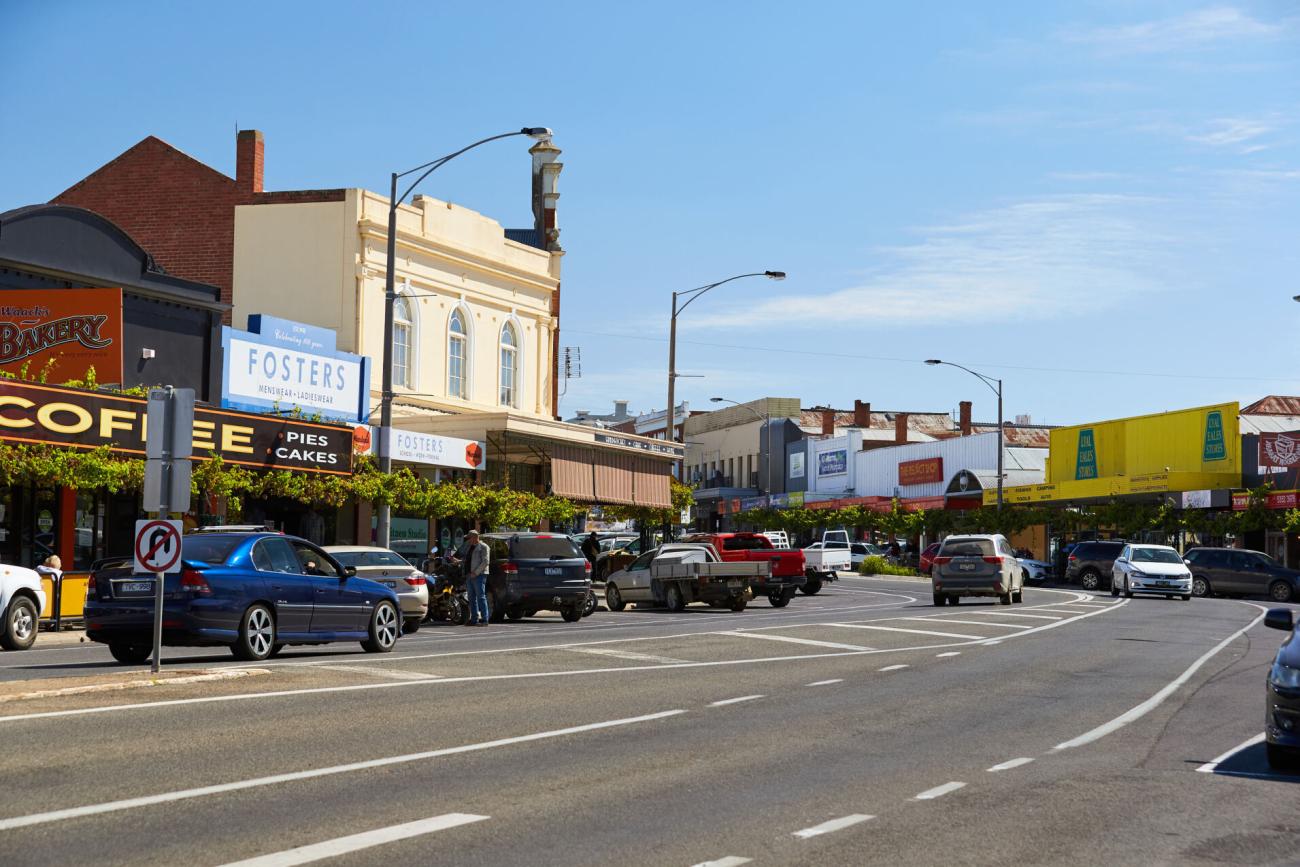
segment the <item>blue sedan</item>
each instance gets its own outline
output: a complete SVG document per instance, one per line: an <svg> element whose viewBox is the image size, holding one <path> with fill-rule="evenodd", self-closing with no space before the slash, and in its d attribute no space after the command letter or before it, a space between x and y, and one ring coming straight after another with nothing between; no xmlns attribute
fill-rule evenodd
<svg viewBox="0 0 1300 867"><path fill-rule="evenodd" d="M182 572L164 577L163 644L169 646L229 646L238 660L259 661L277 655L285 645L322 644L337 641L359 641L367 652L391 652L401 631L399 600L392 588L355 576L355 568L343 567L322 549L302 539L272 532L198 532L182 538ZM84 613L88 639L107 644L114 658L125 664L140 664L151 656L155 603L155 576L135 573L129 562L93 572Z"/></svg>

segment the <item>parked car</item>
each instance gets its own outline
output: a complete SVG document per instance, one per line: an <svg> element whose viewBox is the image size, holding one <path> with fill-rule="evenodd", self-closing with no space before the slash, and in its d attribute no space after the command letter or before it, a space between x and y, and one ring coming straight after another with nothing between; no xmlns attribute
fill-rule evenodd
<svg viewBox="0 0 1300 867"><path fill-rule="evenodd" d="M1017 560L1022 570L1024 583L1041 583L1053 577L1054 568L1051 563L1026 556L1018 556Z"/></svg>
<svg viewBox="0 0 1300 867"><path fill-rule="evenodd" d="M918 564L919 571L924 575L929 575L933 567L933 560L942 546L942 542L937 542L929 545L922 551L919 557Z"/></svg>
<svg viewBox="0 0 1300 867"><path fill-rule="evenodd" d="M38 634L40 613L44 609L46 598L39 575L32 569L0 563L0 609L3 613L3 621L0 625L0 645L9 650L26 650L34 644Z"/></svg>
<svg viewBox="0 0 1300 867"><path fill-rule="evenodd" d="M355 574L355 569L343 566L323 550L304 539L263 531L193 533L182 538L182 573L164 576L163 644L167 646L228 646L239 660L259 661L278 654L285 645L320 644L338 641L359 641L367 652L391 652L401 632L400 602L394 590ZM150 657L154 621L155 575L110 565L105 570L91 573L84 613L87 638L107 645L114 658L125 664L141 664Z"/></svg>
<svg viewBox="0 0 1300 867"><path fill-rule="evenodd" d="M1267 760L1272 767L1279 769L1293 767L1300 758L1300 633L1291 609L1277 608L1266 611L1265 626L1289 632L1288 637L1275 656L1266 682L1265 735Z"/></svg>
<svg viewBox="0 0 1300 867"><path fill-rule="evenodd" d="M711 544L723 562L769 562L771 567L769 575L757 575L750 581L754 596L765 595L773 607L786 607L806 581L804 553L798 549L778 549L766 535L755 533L696 533L683 536L682 543Z"/></svg>
<svg viewBox="0 0 1300 867"><path fill-rule="evenodd" d="M1001 604L1021 603L1023 599L1023 575L1010 544L1002 534L951 536L944 540L935 558L931 576L934 606L957 605L961 596L997 597Z"/></svg>
<svg viewBox="0 0 1300 867"><path fill-rule="evenodd" d="M1160 545L1130 544L1125 546L1113 564L1110 584L1112 597L1121 593L1131 599L1135 592L1164 595L1170 598L1179 595L1185 602L1192 598L1192 575L1181 555L1172 547Z"/></svg>
<svg viewBox="0 0 1300 867"><path fill-rule="evenodd" d="M490 569L487 584L491 621L500 622L506 618L517 620L534 615L541 610L558 611L566 622L577 622L581 619L591 591L591 564L567 535L520 532L486 534L482 539L490 546Z"/></svg>
<svg viewBox="0 0 1300 867"><path fill-rule="evenodd" d="M851 565L855 571L865 559L873 556L884 557L885 553L883 549L871 543L859 542L854 542L850 544Z"/></svg>
<svg viewBox="0 0 1300 867"><path fill-rule="evenodd" d="M357 576L370 579L393 589L398 595L405 633L416 632L428 613L429 605L429 588L426 574L413 566L400 554L392 550L373 546L325 546L323 550L330 554L344 567L355 567Z"/></svg>
<svg viewBox="0 0 1300 867"><path fill-rule="evenodd" d="M839 571L848 571L852 566L852 556L848 534L845 530L824 531L822 540L803 549L806 580L801 589L806 595L815 595L822 587L824 581L837 581Z"/></svg>
<svg viewBox="0 0 1300 867"><path fill-rule="evenodd" d="M696 601L728 607L737 612L743 611L752 595L751 580L765 578L770 571L769 561L744 561L724 562L712 545L700 543L671 543L647 551L622 570L611 574L606 584L606 605L612 611L621 611L630 602L662 605L675 612Z"/></svg>
<svg viewBox="0 0 1300 867"><path fill-rule="evenodd" d="M1065 578L1068 583L1078 583L1081 589L1095 592L1106 588L1111 577L1113 562L1119 557L1125 546L1124 541L1087 541L1076 544L1068 556Z"/></svg>
<svg viewBox="0 0 1300 867"><path fill-rule="evenodd" d="M1193 548L1184 553L1184 558L1192 573L1192 596L1224 595L1266 595L1275 602L1287 602L1300 596L1300 571L1284 567L1267 555L1257 551L1223 548Z"/></svg>

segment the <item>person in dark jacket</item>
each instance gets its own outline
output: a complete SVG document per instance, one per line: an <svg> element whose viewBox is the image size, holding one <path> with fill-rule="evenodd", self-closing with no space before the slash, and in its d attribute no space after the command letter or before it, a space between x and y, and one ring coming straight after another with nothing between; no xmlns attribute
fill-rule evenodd
<svg viewBox="0 0 1300 867"><path fill-rule="evenodd" d="M600 545L597 535L593 530L583 542L581 548L583 554L594 567L598 556L600 552Z"/></svg>

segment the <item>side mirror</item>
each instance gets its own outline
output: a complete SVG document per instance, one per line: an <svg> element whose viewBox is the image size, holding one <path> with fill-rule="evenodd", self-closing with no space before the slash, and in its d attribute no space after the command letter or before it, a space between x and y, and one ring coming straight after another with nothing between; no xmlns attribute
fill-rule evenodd
<svg viewBox="0 0 1300 867"><path fill-rule="evenodd" d="M1287 631L1293 630L1294 626L1293 612L1289 609L1276 608L1267 610L1264 621L1266 627Z"/></svg>
<svg viewBox="0 0 1300 867"><path fill-rule="evenodd" d="M353 566L347 566L343 568L343 577L352 577L356 576L357 572L357 567Z"/></svg>

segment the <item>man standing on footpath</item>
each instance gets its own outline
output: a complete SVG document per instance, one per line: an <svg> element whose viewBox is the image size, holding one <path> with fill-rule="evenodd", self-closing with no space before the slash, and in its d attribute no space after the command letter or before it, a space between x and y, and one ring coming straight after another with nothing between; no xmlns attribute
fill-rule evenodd
<svg viewBox="0 0 1300 867"><path fill-rule="evenodd" d="M470 530L466 535L467 549L465 557L466 568L465 573L470 606L470 619L468 625L487 626L490 616L489 607L486 590L487 575L490 564L490 550L488 545L481 541L477 530Z"/></svg>

